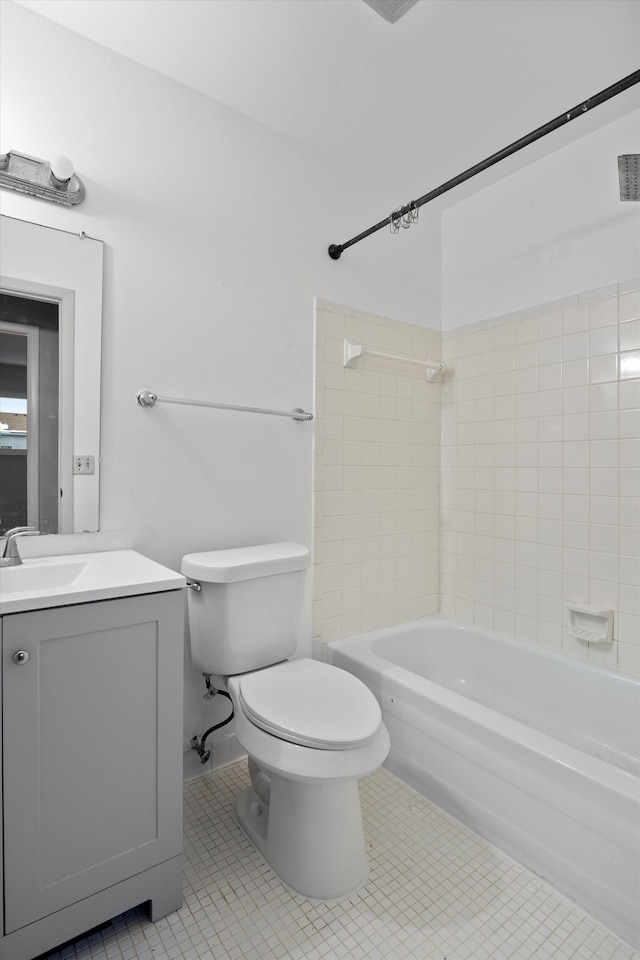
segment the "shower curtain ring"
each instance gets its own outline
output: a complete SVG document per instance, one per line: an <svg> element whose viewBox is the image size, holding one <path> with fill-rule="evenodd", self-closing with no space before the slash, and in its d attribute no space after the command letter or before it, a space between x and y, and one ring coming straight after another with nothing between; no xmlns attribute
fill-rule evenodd
<svg viewBox="0 0 640 960"><path fill-rule="evenodd" d="M413 224L418 222L418 208L414 200L406 204L406 211L402 218L402 223L403 227L407 228Z"/></svg>
<svg viewBox="0 0 640 960"><path fill-rule="evenodd" d="M396 210L394 210L390 217L390 228L392 233L397 233L401 225L405 230L418 221L418 208L415 201L411 201Z"/></svg>

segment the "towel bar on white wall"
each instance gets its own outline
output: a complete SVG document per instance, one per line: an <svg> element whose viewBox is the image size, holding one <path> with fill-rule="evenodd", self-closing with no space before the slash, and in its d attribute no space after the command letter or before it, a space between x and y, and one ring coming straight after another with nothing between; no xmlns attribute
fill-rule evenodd
<svg viewBox="0 0 640 960"><path fill-rule="evenodd" d="M296 408L292 411L283 411L265 408L205 401L183 399L161 396L149 390L142 390L137 395L137 403L144 408L153 408L158 402L182 405L190 405L207 407L251 413L262 414L292 418L297 421L311 421L314 415L300 408Z"/></svg>
<svg viewBox="0 0 640 960"><path fill-rule="evenodd" d="M429 359L421 359L408 355L382 351L366 347L360 344L354 344L345 339L344 342L344 353L343 366L352 365L355 360L364 356L370 356L399 361L421 366L425 368L427 372L427 379L432 380L446 369L445 363L433 361Z"/></svg>

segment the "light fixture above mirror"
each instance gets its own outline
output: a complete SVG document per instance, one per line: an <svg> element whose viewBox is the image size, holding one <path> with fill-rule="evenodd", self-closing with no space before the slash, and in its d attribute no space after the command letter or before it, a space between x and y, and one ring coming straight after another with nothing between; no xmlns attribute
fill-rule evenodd
<svg viewBox="0 0 640 960"><path fill-rule="evenodd" d="M14 190L68 206L81 203L85 197L85 186L74 172L72 161L64 155L57 155L49 162L12 150L5 154L0 154L0 187Z"/></svg>

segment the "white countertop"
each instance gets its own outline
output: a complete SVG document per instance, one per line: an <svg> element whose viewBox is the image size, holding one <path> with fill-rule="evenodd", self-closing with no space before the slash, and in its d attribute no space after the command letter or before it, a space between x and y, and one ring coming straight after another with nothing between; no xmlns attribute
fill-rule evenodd
<svg viewBox="0 0 640 960"><path fill-rule="evenodd" d="M0 615L6 614L184 588L186 577L130 549L25 559L18 567L0 567Z"/></svg>

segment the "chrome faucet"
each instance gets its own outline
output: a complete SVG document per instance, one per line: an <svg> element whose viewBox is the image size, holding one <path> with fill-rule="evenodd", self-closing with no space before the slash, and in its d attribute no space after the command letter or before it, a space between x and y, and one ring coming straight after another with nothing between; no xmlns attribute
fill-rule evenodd
<svg viewBox="0 0 640 960"><path fill-rule="evenodd" d="M17 539L26 536L37 536L41 532L34 527L22 526L10 529L5 535L6 538L2 555L0 558L0 566L14 566L22 564L22 560L17 549Z"/></svg>

